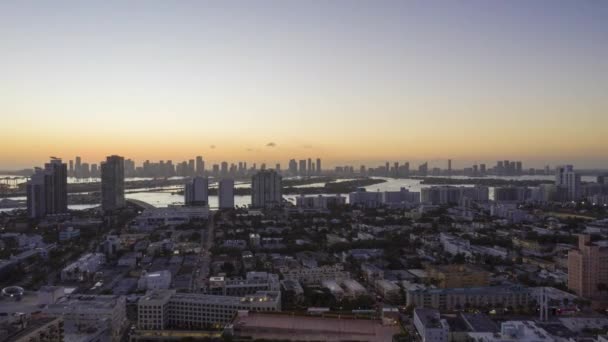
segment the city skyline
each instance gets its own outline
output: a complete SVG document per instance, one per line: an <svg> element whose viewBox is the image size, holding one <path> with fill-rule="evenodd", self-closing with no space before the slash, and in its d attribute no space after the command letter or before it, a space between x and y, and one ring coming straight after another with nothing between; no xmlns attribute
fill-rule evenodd
<svg viewBox="0 0 608 342"><path fill-rule="evenodd" d="M23 168L41 164L51 155L81 155L87 160L100 160L116 152L137 160L184 159L201 154L208 160L252 160L284 163L294 156L319 156L330 166L340 164L374 164L389 160L462 160L467 162L517 159L535 167L571 163L583 168L606 167L605 153L608 99L605 95L608 79L608 3L587 1L441 2L441 6L423 2L362 2L302 3L270 2L176 3L148 2L144 5L116 2L84 4L61 2L42 4L7 2L0 4L0 15L5 27L0 36L5 45L3 54L0 110L6 130L0 138L0 169Z"/></svg>

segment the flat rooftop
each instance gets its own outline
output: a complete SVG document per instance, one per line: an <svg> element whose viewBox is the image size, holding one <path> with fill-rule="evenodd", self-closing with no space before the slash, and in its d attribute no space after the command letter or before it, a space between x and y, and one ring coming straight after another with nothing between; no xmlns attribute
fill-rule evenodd
<svg viewBox="0 0 608 342"><path fill-rule="evenodd" d="M263 339L333 341L362 341L379 342L390 341L393 335L399 332L399 327L395 325L382 325L380 320L371 320L348 318L303 316L284 314L250 313L243 316L237 315L233 323L236 336L250 336L255 339Z"/></svg>

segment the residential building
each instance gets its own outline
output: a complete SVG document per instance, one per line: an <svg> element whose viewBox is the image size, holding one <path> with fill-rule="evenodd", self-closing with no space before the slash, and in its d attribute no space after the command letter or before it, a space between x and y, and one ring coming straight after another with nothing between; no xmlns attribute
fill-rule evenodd
<svg viewBox="0 0 608 342"><path fill-rule="evenodd" d="M591 235L579 235L578 248L568 251L568 288L572 290L578 295L590 299L595 299L606 298L606 294L598 289L598 284L608 284L608 247L606 244L600 245L591 241Z"/></svg>
<svg viewBox="0 0 608 342"><path fill-rule="evenodd" d="M230 209L234 208L234 179L223 178L219 181L218 192L218 205L219 209Z"/></svg>
<svg viewBox="0 0 608 342"><path fill-rule="evenodd" d="M101 183L102 209L105 211L110 211L123 208L125 205L125 191L124 157L113 155L107 157L105 162L101 163Z"/></svg>
<svg viewBox="0 0 608 342"><path fill-rule="evenodd" d="M488 332L469 332L468 335L469 339L476 342L508 342L512 341L529 342L537 342L541 341L546 342L551 342L562 341L566 339L556 339L536 323L532 321L506 321L501 324L501 329L500 333Z"/></svg>
<svg viewBox="0 0 608 342"><path fill-rule="evenodd" d="M172 279L171 272L167 270L162 270L160 271L148 273L144 271L140 277L138 281L138 288L141 290L155 290L166 289L170 288Z"/></svg>
<svg viewBox="0 0 608 342"><path fill-rule="evenodd" d="M185 185L184 192L184 201L185 205L190 206L204 206L208 205L208 178L204 177L194 177L190 182Z"/></svg>
<svg viewBox="0 0 608 342"><path fill-rule="evenodd" d="M567 200L578 200L581 194L581 179L580 174L576 173L572 165L566 165L562 166L558 166L555 171L555 186L563 188L567 190Z"/></svg>
<svg viewBox="0 0 608 342"><path fill-rule="evenodd" d="M265 208L281 206L282 202L282 178L275 170L263 170L260 171L252 177L252 207L257 208Z"/></svg>
<svg viewBox="0 0 608 342"><path fill-rule="evenodd" d="M106 295L72 295L57 303L48 305L43 311L47 315L55 317L63 317L66 326L76 326L80 329L84 330L88 327L95 328L102 326L109 331L111 342L119 342L128 321L126 315L126 300L124 296Z"/></svg>
<svg viewBox="0 0 608 342"><path fill-rule="evenodd" d="M455 264L451 265L430 265L426 270L429 277L437 281L437 287L442 288L457 288L478 287L489 286L489 279L490 273L476 266L468 264Z"/></svg>
<svg viewBox="0 0 608 342"><path fill-rule="evenodd" d="M58 214L67 213L67 165L57 158L52 158L50 162L45 164L44 169L36 168L33 175L27 183L26 187L28 216L31 218L41 218L51 214Z"/></svg>
<svg viewBox="0 0 608 342"><path fill-rule="evenodd" d="M438 310L419 308L414 309L414 320L413 318L414 325L420 337L422 342L448 342L449 338L449 326L446 320L441 318Z"/></svg>
<svg viewBox="0 0 608 342"><path fill-rule="evenodd" d="M515 308L519 306L526 306L531 299L530 291L527 287L519 286L492 286L488 287L433 289L420 289L414 288L407 291L407 305L413 305L417 307L432 308L443 310L448 310L463 309L467 307L482 307L493 306L510 307Z"/></svg>
<svg viewBox="0 0 608 342"><path fill-rule="evenodd" d="M223 325L230 322L238 310L261 311L280 311L281 306L280 299L280 292L260 292L242 297L210 295L193 293L178 293L174 290L156 290L149 293L138 301L138 328L144 330L187 329L191 330L204 329L210 325Z"/></svg>
<svg viewBox="0 0 608 342"><path fill-rule="evenodd" d="M333 265L328 265L312 268L290 268L282 269L281 272L285 280L290 280L297 281L303 284L319 284L324 280L332 280L341 281L346 279L350 279L350 274L344 270L342 264L335 264Z"/></svg>
<svg viewBox="0 0 608 342"><path fill-rule="evenodd" d="M82 280L88 276L92 276L106 262L106 256L102 253L89 253L84 255L74 262L65 267L61 272L61 279L64 281L71 281Z"/></svg>

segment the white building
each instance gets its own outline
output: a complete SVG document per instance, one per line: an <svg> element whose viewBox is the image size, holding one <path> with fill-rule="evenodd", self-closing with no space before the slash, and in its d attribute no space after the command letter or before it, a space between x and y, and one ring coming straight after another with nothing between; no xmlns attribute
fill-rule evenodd
<svg viewBox="0 0 608 342"><path fill-rule="evenodd" d="M163 226L174 226L186 223L188 223L193 220L200 220L207 219L209 215L209 210L208 206L168 206L170 207L165 207L149 209L144 210L144 212L134 219L133 226L138 229L145 230L151 230Z"/></svg>
<svg viewBox="0 0 608 342"><path fill-rule="evenodd" d="M191 182L185 184L184 193L184 203L187 205L208 205L208 178L204 177L194 177Z"/></svg>
<svg viewBox="0 0 608 342"><path fill-rule="evenodd" d="M367 208L374 208L379 207L382 203L382 192L367 192L365 188L358 188L357 191L349 193L349 205L359 206Z"/></svg>
<svg viewBox="0 0 608 342"><path fill-rule="evenodd" d="M469 307L485 307L490 306L515 308L521 305L526 306L531 299L531 292L529 288L521 286L489 286L485 287L457 288L425 288L423 289L411 288L407 290L407 305L413 305L420 308L432 308L442 310L457 310Z"/></svg>
<svg viewBox="0 0 608 342"><path fill-rule="evenodd" d="M311 209L326 210L332 206L340 206L345 205L346 201L346 197L339 195L323 195L309 196L301 195L296 198L296 207L304 209Z"/></svg>
<svg viewBox="0 0 608 342"><path fill-rule="evenodd" d="M331 279L322 280L321 285L323 288L327 288L331 294L335 298L339 301L343 299L344 297L344 291L336 281Z"/></svg>
<svg viewBox="0 0 608 342"><path fill-rule="evenodd" d="M218 192L218 201L219 199L218 207L221 209L230 209L234 207L234 180L225 178L219 181Z"/></svg>
<svg viewBox="0 0 608 342"><path fill-rule="evenodd" d="M167 270L164 270L156 272L148 273L144 272L140 277L138 281L138 289L143 290L156 290L167 289L170 287L172 278L171 276L171 272Z"/></svg>
<svg viewBox="0 0 608 342"><path fill-rule="evenodd" d="M76 261L70 264L64 268L61 272L61 280L66 281L72 281L81 280L88 275L91 275L97 271L106 262L106 258L104 254L100 253L88 253L83 256Z"/></svg>
<svg viewBox="0 0 608 342"><path fill-rule="evenodd" d="M342 281L342 286L345 290L346 295L350 297L355 298L365 295L367 292L365 288L360 283L355 280L351 279L347 279Z"/></svg>
<svg viewBox="0 0 608 342"><path fill-rule="evenodd" d="M501 333L481 332L469 332L468 335L471 340L475 342L508 342L512 341L531 342L553 342L557 340L544 329L532 321L506 321L501 324Z"/></svg>
<svg viewBox="0 0 608 342"><path fill-rule="evenodd" d="M350 279L350 274L343 270L343 266L339 263L334 265L328 265L312 268L298 268L282 269L281 272L285 280L292 280L297 281L303 284L319 284L324 280L332 280L341 281L346 279Z"/></svg>
<svg viewBox="0 0 608 342"><path fill-rule="evenodd" d="M408 208L416 204L420 203L420 192L411 192L403 187L398 191L386 191L382 193L381 198L382 203L387 206L391 208Z"/></svg>
<svg viewBox="0 0 608 342"><path fill-rule="evenodd" d="M572 165L564 165L556 168L555 179L555 186L567 189L567 200L575 200L579 199L580 195L581 183L581 179L580 175L575 172Z"/></svg>
<svg viewBox="0 0 608 342"><path fill-rule="evenodd" d="M260 292L242 297L209 295L190 293L178 293L174 290L155 290L141 298L138 303L138 328L144 330L159 330L177 328L192 330L203 329L212 324L223 325L231 321L238 310L258 311L280 311L281 306L280 299L280 292Z"/></svg>
<svg viewBox="0 0 608 342"><path fill-rule="evenodd" d="M471 257L472 255L470 241L448 234L444 233L440 233L440 242L445 252L453 255L462 254L466 257Z"/></svg>
<svg viewBox="0 0 608 342"><path fill-rule="evenodd" d="M230 296L241 296L253 294L259 291L280 291L279 275L265 272L247 272L245 279L241 278L210 277L209 283L208 294Z"/></svg>
<svg viewBox="0 0 608 342"><path fill-rule="evenodd" d="M422 342L447 342L449 339L449 326L446 320L441 318L438 310L430 309L422 309L418 308L414 310L414 325L419 335Z"/></svg>
<svg viewBox="0 0 608 342"><path fill-rule="evenodd" d="M78 326L82 329L89 327L94 327L105 326L111 333L111 341L119 342L128 321L126 315L126 301L124 296L102 295L72 295L54 304L49 305L42 311L47 315L55 317L62 316L66 325L73 325Z"/></svg>
<svg viewBox="0 0 608 342"><path fill-rule="evenodd" d="M375 282L375 287L378 294L388 302L394 303L398 302L401 297L401 288L394 283L387 280L380 279Z"/></svg>

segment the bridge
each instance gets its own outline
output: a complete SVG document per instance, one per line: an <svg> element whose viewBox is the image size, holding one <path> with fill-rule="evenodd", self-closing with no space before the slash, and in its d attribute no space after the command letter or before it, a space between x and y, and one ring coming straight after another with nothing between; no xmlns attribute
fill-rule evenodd
<svg viewBox="0 0 608 342"><path fill-rule="evenodd" d="M126 199L126 202L143 210L148 209L155 209L156 207L146 202L140 200L134 199Z"/></svg>

